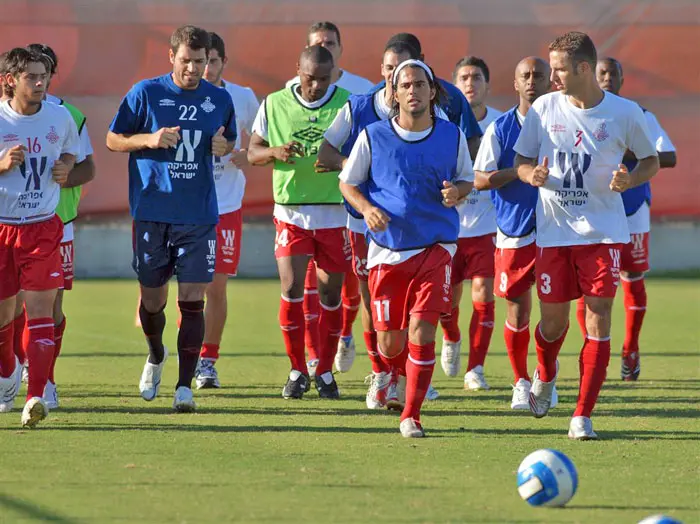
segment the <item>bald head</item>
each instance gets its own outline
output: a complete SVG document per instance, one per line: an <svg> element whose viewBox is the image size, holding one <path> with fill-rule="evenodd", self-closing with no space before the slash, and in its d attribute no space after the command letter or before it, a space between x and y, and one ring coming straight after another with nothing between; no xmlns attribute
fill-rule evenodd
<svg viewBox="0 0 700 524"><path fill-rule="evenodd" d="M530 104L539 97L549 92L551 84L550 77L550 66L546 61L538 57L531 56L523 59L516 65L515 74L514 87L520 98L521 103L524 102Z"/></svg>
<svg viewBox="0 0 700 524"><path fill-rule="evenodd" d="M320 45L313 45L305 48L301 54L297 66L297 73L300 79L301 91L301 96L308 102L314 102L321 99L326 94L331 82L331 77L334 66L333 55L324 47Z"/></svg>
<svg viewBox="0 0 700 524"><path fill-rule="evenodd" d="M596 67L596 78L601 89L612 93L618 95L624 82L623 70L621 64L615 59L611 57L608 57L598 60Z"/></svg>

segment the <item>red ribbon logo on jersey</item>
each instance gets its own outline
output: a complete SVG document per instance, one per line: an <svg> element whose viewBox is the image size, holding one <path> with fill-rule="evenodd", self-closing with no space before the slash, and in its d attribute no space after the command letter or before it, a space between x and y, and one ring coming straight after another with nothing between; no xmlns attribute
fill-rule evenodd
<svg viewBox="0 0 700 524"><path fill-rule="evenodd" d="M60 138L58 134L57 134L54 126L50 126L50 130L48 134L46 135L46 139L52 144L54 144L58 142Z"/></svg>
<svg viewBox="0 0 700 524"><path fill-rule="evenodd" d="M575 134L576 136L575 144L574 145L575 147L579 146L582 141L583 133L583 131L581 130L577 130Z"/></svg>
<svg viewBox="0 0 700 524"><path fill-rule="evenodd" d="M606 123L604 122L600 124L600 125L595 131L593 134L594 138L599 142L602 142L606 140L610 136L606 128Z"/></svg>

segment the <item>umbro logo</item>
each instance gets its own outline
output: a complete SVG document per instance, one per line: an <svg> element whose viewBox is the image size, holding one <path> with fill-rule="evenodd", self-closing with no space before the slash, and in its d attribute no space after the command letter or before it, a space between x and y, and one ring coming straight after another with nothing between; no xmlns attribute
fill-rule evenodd
<svg viewBox="0 0 700 524"><path fill-rule="evenodd" d="M322 130L311 125L303 129L297 131L292 134L292 137L303 142L315 143L316 142L323 138L323 130Z"/></svg>
<svg viewBox="0 0 700 524"><path fill-rule="evenodd" d="M553 133L557 133L566 132L566 126L561 124L555 123L550 127L550 131Z"/></svg>
<svg viewBox="0 0 700 524"><path fill-rule="evenodd" d="M3 135L3 141L6 142L10 142L19 140L19 136L15 134L11 133L9 134Z"/></svg>
<svg viewBox="0 0 700 524"><path fill-rule="evenodd" d="M165 98L160 100L159 105L161 107L174 107L176 104L174 100Z"/></svg>
<svg viewBox="0 0 700 524"><path fill-rule="evenodd" d="M60 276L60 274L58 273L51 273L50 276L54 278Z"/></svg>

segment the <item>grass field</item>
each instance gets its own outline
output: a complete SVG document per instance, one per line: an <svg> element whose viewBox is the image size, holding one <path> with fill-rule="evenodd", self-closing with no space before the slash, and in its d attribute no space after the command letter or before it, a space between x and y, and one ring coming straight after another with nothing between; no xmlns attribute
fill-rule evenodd
<svg viewBox="0 0 700 524"><path fill-rule="evenodd" d="M560 360L560 406L541 421L509 408L511 374L501 335L503 308L497 303L497 326L486 368L491 392L464 393L460 379L446 379L438 365L434 382L442 396L425 405L423 419L429 438L419 441L400 438L397 414L365 410L363 379L370 366L361 350L351 373L337 377L343 397L340 401L320 401L312 391L303 401L285 401L279 396L289 367L277 325L278 284L273 281L231 281L230 312L219 367L223 389L196 394L199 411L191 416L171 413L172 391L177 374L175 357L167 365L160 397L150 404L140 399L137 384L146 351L141 332L132 326L137 295L135 282L79 282L67 298L68 329L57 371L61 404L36 431L20 430L19 411L0 417L3 480L0 486L0 522L127 523L280 522L573 522L634 523L651 514L667 513L687 522L700 522L700 279L651 280L648 285L650 307L643 336L641 380L630 385L619 380L619 359L615 356L593 421L601 442L570 442L565 435L577 392L579 337L577 329L571 330ZM571 457L580 472L579 492L566 509L533 509L519 499L515 485L515 469L528 452L545 447L559 448ZM175 310L171 301L165 339L170 348L176 348ZM621 301L615 306L614 347L619 349L623 321Z"/></svg>

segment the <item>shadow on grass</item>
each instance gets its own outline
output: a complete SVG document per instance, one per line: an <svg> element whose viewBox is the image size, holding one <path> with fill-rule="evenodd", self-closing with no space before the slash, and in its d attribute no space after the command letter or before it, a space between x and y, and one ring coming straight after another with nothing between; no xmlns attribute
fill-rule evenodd
<svg viewBox="0 0 700 524"><path fill-rule="evenodd" d="M47 522L53 522L61 524L73 524L78 522L72 519L57 514L30 502L13 497L4 493L0 493L0 508L3 514L8 510L20 513L26 518Z"/></svg>

